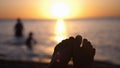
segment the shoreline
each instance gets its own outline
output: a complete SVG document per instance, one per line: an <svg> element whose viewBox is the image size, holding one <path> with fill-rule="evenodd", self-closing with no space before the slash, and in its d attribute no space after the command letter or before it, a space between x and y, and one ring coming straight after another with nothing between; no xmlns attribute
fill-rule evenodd
<svg viewBox="0 0 120 68"><path fill-rule="evenodd" d="M27 61L13 60L8 60L0 59L0 68L48 68L49 64L50 63L37 62L31 61ZM120 65L113 64L108 62L99 61L95 61L93 64L93 68L120 68ZM73 68L73 66L72 65L68 65L67 68Z"/></svg>

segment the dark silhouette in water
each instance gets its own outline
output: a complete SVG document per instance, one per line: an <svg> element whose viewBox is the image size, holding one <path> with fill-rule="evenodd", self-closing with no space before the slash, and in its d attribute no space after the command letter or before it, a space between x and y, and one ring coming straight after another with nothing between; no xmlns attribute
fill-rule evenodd
<svg viewBox="0 0 120 68"><path fill-rule="evenodd" d="M73 59L73 63L75 68L92 68L92 64L94 60L95 52L95 47L94 49L91 43L91 42L86 39L85 40L84 38L82 43L82 38L79 34L78 36L75 37L77 38L71 37L68 39L66 39L61 42L55 47L54 52L52 56L51 62L49 66L49 68L66 68L67 65L71 58Z"/></svg>
<svg viewBox="0 0 120 68"><path fill-rule="evenodd" d="M18 37L22 37L23 35L23 25L20 19L18 17L17 22L15 26L15 36Z"/></svg>
<svg viewBox="0 0 120 68"><path fill-rule="evenodd" d="M25 42L28 49L31 50L33 49L32 45L36 43L36 42L33 37L33 33L31 32L30 31L28 38L26 40L26 42Z"/></svg>

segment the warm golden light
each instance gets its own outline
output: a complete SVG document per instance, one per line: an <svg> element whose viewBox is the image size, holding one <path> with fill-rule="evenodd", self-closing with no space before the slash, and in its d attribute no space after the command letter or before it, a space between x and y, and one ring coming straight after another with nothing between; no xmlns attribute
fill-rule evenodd
<svg viewBox="0 0 120 68"><path fill-rule="evenodd" d="M67 37L66 34L66 28L65 24L63 20L58 20L58 21L55 27L55 32L56 36L55 37L55 41L59 42L66 38Z"/></svg>
<svg viewBox="0 0 120 68"><path fill-rule="evenodd" d="M19 17L19 18L26 19L53 19L63 17L61 18L70 19L74 19L78 18L76 19L83 18L94 18L98 17L96 18L107 17L119 17L120 15L120 7L119 9L120 0L104 0L106 1L100 0L0 0L0 18L3 19L7 19L11 18L15 19ZM14 11L18 10L17 11L17 12Z"/></svg>
<svg viewBox="0 0 120 68"><path fill-rule="evenodd" d="M68 16L69 10L69 8L67 4L61 3L60 2L55 4L52 6L52 11L51 11L53 16L60 18L64 18L67 14Z"/></svg>

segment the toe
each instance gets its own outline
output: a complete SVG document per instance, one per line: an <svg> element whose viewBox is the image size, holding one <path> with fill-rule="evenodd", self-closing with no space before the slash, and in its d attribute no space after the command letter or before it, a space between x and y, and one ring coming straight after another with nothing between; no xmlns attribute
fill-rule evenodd
<svg viewBox="0 0 120 68"><path fill-rule="evenodd" d="M97 49L93 48L92 53L93 56L95 56L96 50Z"/></svg>
<svg viewBox="0 0 120 68"><path fill-rule="evenodd" d="M85 48L87 48L88 42L88 40L87 39L83 39L82 47Z"/></svg>
<svg viewBox="0 0 120 68"><path fill-rule="evenodd" d="M83 47L82 45L83 48L92 49L93 47L91 43L91 42L86 39L84 39L83 42Z"/></svg>
<svg viewBox="0 0 120 68"><path fill-rule="evenodd" d="M91 49L92 47L93 49L93 47L90 41L87 42L87 47Z"/></svg>
<svg viewBox="0 0 120 68"><path fill-rule="evenodd" d="M75 43L76 47L80 48L80 47L82 40L82 36L78 35L77 35L75 39Z"/></svg>

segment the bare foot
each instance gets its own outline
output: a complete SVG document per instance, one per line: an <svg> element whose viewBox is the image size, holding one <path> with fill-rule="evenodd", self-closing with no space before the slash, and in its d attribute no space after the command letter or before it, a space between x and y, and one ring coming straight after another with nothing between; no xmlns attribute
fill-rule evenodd
<svg viewBox="0 0 120 68"><path fill-rule="evenodd" d="M76 36L76 37L73 43L74 43L73 50L73 61L75 68L91 68L92 66L92 62L93 64L95 54L95 50L92 45L91 42L86 39L83 39L83 43L82 41L82 37L80 35ZM82 46L81 44L82 42Z"/></svg>
<svg viewBox="0 0 120 68"><path fill-rule="evenodd" d="M72 48L73 48L71 44L70 46L70 39L65 39L67 40L64 40L61 42L55 47L54 52L52 58L51 63L49 68L65 68L70 60L72 55Z"/></svg>

